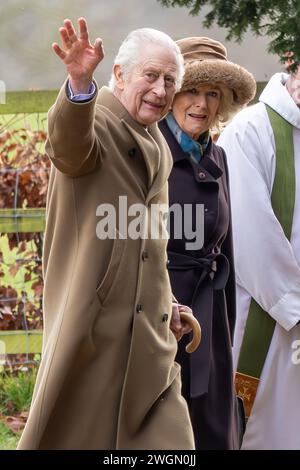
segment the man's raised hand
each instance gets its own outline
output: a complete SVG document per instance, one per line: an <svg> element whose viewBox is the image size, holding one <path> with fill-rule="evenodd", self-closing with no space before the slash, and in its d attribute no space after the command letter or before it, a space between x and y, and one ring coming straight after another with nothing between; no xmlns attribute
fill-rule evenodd
<svg viewBox="0 0 300 470"><path fill-rule="evenodd" d="M88 33L86 20L83 18L79 18L78 21L79 31L79 35L76 34L71 20L67 19L64 20L64 27L61 27L59 30L63 45L63 49L56 43L52 43L52 47L55 52L65 64L70 78L70 84L74 94L87 93L92 82L94 72L97 66L102 60L104 56L102 41L100 38L96 38L94 45L90 44Z"/></svg>

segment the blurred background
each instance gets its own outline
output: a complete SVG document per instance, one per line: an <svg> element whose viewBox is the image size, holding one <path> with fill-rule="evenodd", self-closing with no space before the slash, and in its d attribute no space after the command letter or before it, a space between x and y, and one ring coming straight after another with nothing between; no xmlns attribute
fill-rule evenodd
<svg viewBox="0 0 300 470"><path fill-rule="evenodd" d="M106 84L109 78L113 60L121 42L130 31L139 27L151 27L165 31L175 39L196 35L209 36L226 44L229 59L247 67L254 75L257 81L267 81L274 72L282 69L276 56L270 55L266 52L268 42L266 38L258 38L248 33L241 44L225 41L226 31L217 27L207 30L202 27L201 22L207 8L197 17L192 17L186 8L165 8L156 0L76 0L4 0L0 0L0 80L5 82L7 90L58 89L65 77L65 69L51 50L51 43L60 40L58 30L64 18L69 18L76 24L77 17L86 16L88 23L90 35L93 42L97 36L103 39L106 56L96 75L96 79L102 84Z"/></svg>

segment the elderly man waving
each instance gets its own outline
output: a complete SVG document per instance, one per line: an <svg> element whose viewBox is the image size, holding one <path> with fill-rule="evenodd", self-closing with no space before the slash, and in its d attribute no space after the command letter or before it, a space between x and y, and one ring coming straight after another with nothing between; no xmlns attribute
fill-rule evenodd
<svg viewBox="0 0 300 470"><path fill-rule="evenodd" d="M45 322L43 354L28 421L19 445L19 449L194 449L194 442L186 404L182 397L179 366L174 362L177 346L176 339L191 329L180 321L178 312L187 308L173 305L167 270L165 225L161 213L156 212L155 224L161 236L151 237L151 206L168 203L167 179L171 168L171 158L165 142L156 124L168 111L175 92L179 89L183 73L183 62L178 47L166 34L152 29L141 29L132 32L122 44L115 60L110 88L104 87L99 91L93 77L94 70L104 57L101 39L97 39L93 45L89 42L86 21L80 18L78 36L69 19L60 30L63 50L55 43L53 49L66 66L69 76L49 114L49 137L46 149L53 164L48 195L46 232L44 250L44 271L45 283L44 310Z"/></svg>

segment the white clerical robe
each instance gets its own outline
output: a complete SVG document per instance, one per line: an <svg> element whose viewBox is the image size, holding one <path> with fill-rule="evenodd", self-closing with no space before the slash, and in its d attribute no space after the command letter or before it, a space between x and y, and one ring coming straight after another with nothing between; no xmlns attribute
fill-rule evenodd
<svg viewBox="0 0 300 470"><path fill-rule="evenodd" d="M237 284L237 322L235 334L234 361L236 367L245 328L251 297L255 299L265 311L275 319L277 323L261 376L259 387L243 441L242 449L300 449L300 324L296 325L300 318L300 111L290 95L285 85L288 75L278 72L271 79L260 97L259 103L249 107L238 113L219 138L218 144L224 148L228 159L233 217L233 229ZM276 153L273 131L268 118L265 104L267 104L292 124L296 175L295 202L291 239L287 239L272 209L270 197L275 174Z"/></svg>

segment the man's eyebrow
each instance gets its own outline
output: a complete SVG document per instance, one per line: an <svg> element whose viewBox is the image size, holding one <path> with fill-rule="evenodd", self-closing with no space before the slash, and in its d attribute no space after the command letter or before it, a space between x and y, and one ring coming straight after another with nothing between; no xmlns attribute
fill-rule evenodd
<svg viewBox="0 0 300 470"><path fill-rule="evenodd" d="M176 75L175 71L165 71L159 68L157 68L154 66L148 66L143 69L145 71L149 71L157 73L162 74L165 76L172 76Z"/></svg>
<svg viewBox="0 0 300 470"><path fill-rule="evenodd" d="M161 71L162 70L154 65L150 65L148 64L144 66L143 69L146 70L152 70L158 72L158 71L161 72Z"/></svg>

